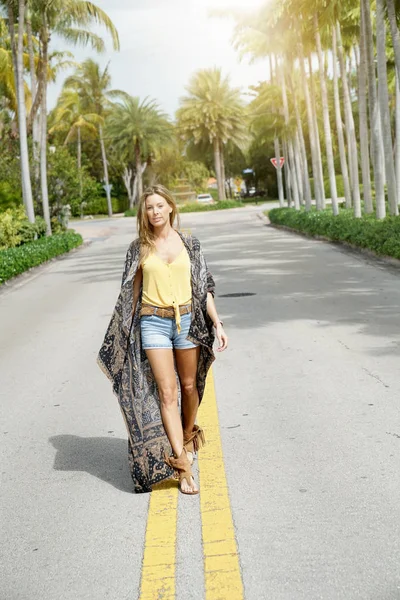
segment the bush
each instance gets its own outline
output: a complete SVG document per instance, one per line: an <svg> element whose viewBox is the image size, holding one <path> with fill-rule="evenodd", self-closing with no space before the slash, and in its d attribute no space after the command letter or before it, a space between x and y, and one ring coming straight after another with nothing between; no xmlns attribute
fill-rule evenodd
<svg viewBox="0 0 400 600"><path fill-rule="evenodd" d="M67 252L73 248L82 244L83 240L81 235L69 230L68 232L47 237L43 237L33 242L25 244L19 247L10 248L0 251L0 285L19 274L26 271L31 268L49 260L54 257Z"/></svg>
<svg viewBox="0 0 400 600"><path fill-rule="evenodd" d="M369 249L379 255L390 256L400 259L400 217L387 217L381 220L376 219L375 215L365 215L361 218L355 218L351 209L342 209L338 216L333 216L331 209L317 211L313 207L308 213L303 209L297 211L291 208L275 208L267 212L271 223L285 226L312 236L323 236L333 241L346 242L358 247Z"/></svg>
<svg viewBox="0 0 400 600"><path fill-rule="evenodd" d="M12 248L20 245L26 243L33 241L35 237L39 238L46 234L46 224L43 218L37 216L34 223L30 223L26 216L24 209L20 207L15 209L8 209L4 212L0 214L0 249Z"/></svg>
<svg viewBox="0 0 400 600"><path fill-rule="evenodd" d="M223 201L219 201L214 204L189 203L178 206L179 214L193 212L203 212L223 209L227 209L240 207L244 206L242 202L231 200L227 200ZM132 210L128 210L123 214L127 217L136 216L137 214L137 209L136 207Z"/></svg>
<svg viewBox="0 0 400 600"><path fill-rule="evenodd" d="M88 215L103 214L107 215L108 213L107 199L102 197L97 197L87 203L84 207L84 214ZM118 213L126 211L128 206L128 197L120 197L116 198L112 197L111 199L112 207L113 214Z"/></svg>
<svg viewBox="0 0 400 600"><path fill-rule="evenodd" d="M127 217L133 217L137 216L137 207L132 208L134 209L129 209L125 211L124 216Z"/></svg>

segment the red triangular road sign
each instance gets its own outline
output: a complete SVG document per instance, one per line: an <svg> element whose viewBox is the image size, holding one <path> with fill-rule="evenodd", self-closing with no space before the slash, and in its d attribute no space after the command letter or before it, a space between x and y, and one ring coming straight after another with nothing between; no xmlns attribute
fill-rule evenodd
<svg viewBox="0 0 400 600"><path fill-rule="evenodd" d="M271 158L271 163L275 166L273 167L277 168L277 159L275 158ZM282 168L285 162L285 158L284 157L280 157L280 167Z"/></svg>

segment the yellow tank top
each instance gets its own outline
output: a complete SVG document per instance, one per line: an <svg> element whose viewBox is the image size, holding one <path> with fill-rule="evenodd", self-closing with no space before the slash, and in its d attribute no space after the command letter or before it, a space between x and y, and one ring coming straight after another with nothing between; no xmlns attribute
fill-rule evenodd
<svg viewBox="0 0 400 600"><path fill-rule="evenodd" d="M175 316L178 333L181 331L181 319L179 309L180 305L190 303L192 295L191 290L191 279L190 258L184 246L181 251L174 261L169 264L165 262L154 252L149 255L142 264L143 278L143 283L142 302L148 304L159 307L166 308L172 306L175 310Z"/></svg>

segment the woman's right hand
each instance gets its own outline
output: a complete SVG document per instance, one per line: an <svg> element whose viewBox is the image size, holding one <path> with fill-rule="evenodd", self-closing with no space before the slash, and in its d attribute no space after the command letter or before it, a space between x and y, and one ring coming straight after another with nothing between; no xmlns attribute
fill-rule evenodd
<svg viewBox="0 0 400 600"><path fill-rule="evenodd" d="M216 336L218 340L219 344L219 347L217 348L217 352L221 352L225 350L228 346L228 337L226 333L224 331L223 327L221 323L216 324Z"/></svg>

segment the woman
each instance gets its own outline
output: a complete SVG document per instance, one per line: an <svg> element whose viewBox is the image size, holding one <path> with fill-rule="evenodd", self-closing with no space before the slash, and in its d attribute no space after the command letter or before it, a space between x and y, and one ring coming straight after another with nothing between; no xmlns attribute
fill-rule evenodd
<svg viewBox="0 0 400 600"><path fill-rule="evenodd" d="M131 472L137 492L151 491L151 486L177 472L179 477L181 493L197 495L198 489L190 469L194 451L198 450L204 441L204 433L195 423L198 407L203 395L207 373L214 359L213 344L215 334L219 342L218 352L225 350L228 341L214 303L214 280L209 272L198 239L175 230L174 223L178 215L175 201L164 186L153 186L145 191L140 201L138 213L138 226L139 236L128 248L120 293L97 362L112 381L129 434L128 453ZM181 399L181 412L178 408L178 395Z"/></svg>

